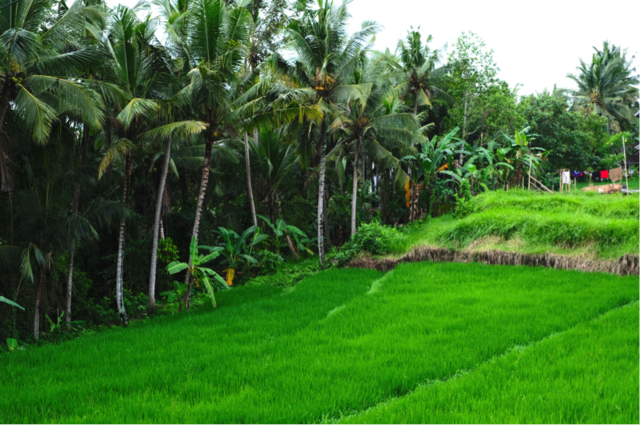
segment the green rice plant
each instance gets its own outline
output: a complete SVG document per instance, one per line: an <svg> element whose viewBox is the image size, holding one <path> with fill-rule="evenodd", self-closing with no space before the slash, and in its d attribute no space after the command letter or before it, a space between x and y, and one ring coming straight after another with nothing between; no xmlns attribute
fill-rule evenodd
<svg viewBox="0 0 640 425"><path fill-rule="evenodd" d="M1 381L0 422L148 422L230 422L284 423L316 422L367 409L391 398L405 395L424 382L447 379L461 370L469 370L518 346L530 345L638 299L637 278L536 268L442 263L402 264L380 281L381 273L371 270L333 269L312 275L294 287L283 290L272 286L242 287L219 293L222 307L213 311L209 305L187 314L163 317L60 344L7 354Z"/></svg>
<svg viewBox="0 0 640 425"><path fill-rule="evenodd" d="M483 363L471 371L455 375L449 379L426 383L411 394L382 404L363 413L343 418L342 423L635 423L640 420L638 401L639 395L638 302L612 311L601 317L552 336L530 346L516 347L508 353Z"/></svg>

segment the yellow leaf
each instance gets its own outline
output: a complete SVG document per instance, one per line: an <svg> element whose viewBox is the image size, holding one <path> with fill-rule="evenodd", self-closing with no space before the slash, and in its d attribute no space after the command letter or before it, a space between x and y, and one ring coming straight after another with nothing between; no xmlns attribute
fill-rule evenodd
<svg viewBox="0 0 640 425"><path fill-rule="evenodd" d="M235 273L235 269L231 268L229 268L225 271L227 272L226 277L226 281L229 286L232 286Z"/></svg>

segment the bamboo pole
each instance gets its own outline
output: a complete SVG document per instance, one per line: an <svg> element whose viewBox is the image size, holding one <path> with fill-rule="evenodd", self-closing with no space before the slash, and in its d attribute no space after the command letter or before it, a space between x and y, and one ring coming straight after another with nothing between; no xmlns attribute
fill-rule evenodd
<svg viewBox="0 0 640 425"><path fill-rule="evenodd" d="M533 177L530 178L534 181L534 184L536 184L541 188L547 191L548 192L553 194L553 190L552 192L550 189L545 186L539 181Z"/></svg>
<svg viewBox="0 0 640 425"><path fill-rule="evenodd" d="M529 173L528 190L530 190L531 186L531 179L532 161L532 156L530 153L529 164L530 162Z"/></svg>
<svg viewBox="0 0 640 425"><path fill-rule="evenodd" d="M623 144L624 162L624 166L625 178L627 190L628 191L629 189L627 173L627 166L626 153L625 140L623 136L622 140Z"/></svg>

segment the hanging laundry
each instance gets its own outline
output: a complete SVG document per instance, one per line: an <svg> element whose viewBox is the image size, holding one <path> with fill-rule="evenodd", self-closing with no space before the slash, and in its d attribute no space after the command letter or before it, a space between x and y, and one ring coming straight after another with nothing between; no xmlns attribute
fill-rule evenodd
<svg viewBox="0 0 640 425"><path fill-rule="evenodd" d="M608 179L609 177L609 170L604 170L600 172L600 175L602 179Z"/></svg>
<svg viewBox="0 0 640 425"><path fill-rule="evenodd" d="M599 179L600 177L600 172L596 171L595 171L593 172L592 173L592 178Z"/></svg>
<svg viewBox="0 0 640 425"><path fill-rule="evenodd" d="M622 179L622 170L619 166L618 168L610 170L609 169L609 174L611 181L615 183L615 182L623 180Z"/></svg>
<svg viewBox="0 0 640 425"><path fill-rule="evenodd" d="M569 171L566 171L562 172L562 183L565 184L571 184L571 178L570 173Z"/></svg>

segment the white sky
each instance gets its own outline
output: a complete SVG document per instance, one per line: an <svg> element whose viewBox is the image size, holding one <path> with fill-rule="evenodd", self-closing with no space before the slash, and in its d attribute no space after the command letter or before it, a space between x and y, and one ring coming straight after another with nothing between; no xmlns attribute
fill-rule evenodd
<svg viewBox="0 0 640 425"><path fill-rule="evenodd" d="M394 52L398 40L405 37L410 26L420 27L422 35L433 35L432 48L440 48L446 43L451 47L462 32L474 32L485 41L487 47L494 50L494 58L501 71L498 76L509 83L510 87L520 84L519 94L524 95L539 92L556 84L560 87L572 87L572 81L566 78L566 73L574 73L580 57L590 62L593 46L601 47L604 39L628 49L629 56L636 55L635 66L640 70L640 18L640 0L610 0L605 2L589 0L541 0L533 1L511 0L451 0L437 1L415 0L354 0L349 7L351 15L351 31L359 30L362 20L373 20L385 27L377 36L375 48L381 50L388 48ZM107 0L111 6L119 3L134 5L137 0Z"/></svg>
<svg viewBox="0 0 640 425"><path fill-rule="evenodd" d="M354 0L350 7L352 17L352 29L357 29L363 20L374 20L385 26L376 39L376 49L390 48L393 52L399 38L405 37L410 25L421 27L421 33L433 35L432 48L439 48L447 42L451 47L463 31L475 33L485 41L487 47L494 50L494 57L501 71L499 77L508 82L511 87L519 83L523 86L518 90L521 95L540 92L546 88L552 89L555 82L560 87L571 87L573 82L565 77L567 73L575 73L580 58L590 62L593 46L601 47L604 39L628 49L629 53L637 56L634 65L640 69L637 53L640 52L640 0L610 0L605 2L566 0L542 0L532 1L510 0L454 0L436 1L414 0Z"/></svg>

